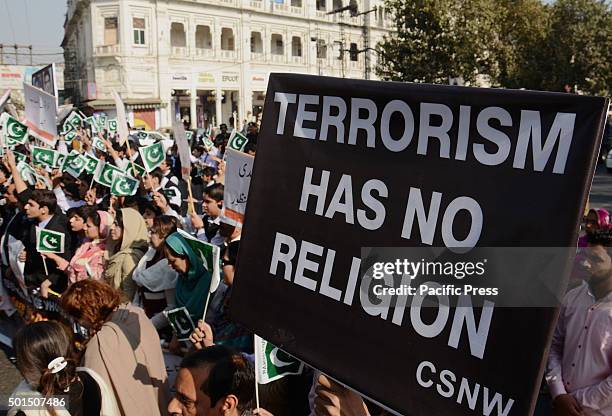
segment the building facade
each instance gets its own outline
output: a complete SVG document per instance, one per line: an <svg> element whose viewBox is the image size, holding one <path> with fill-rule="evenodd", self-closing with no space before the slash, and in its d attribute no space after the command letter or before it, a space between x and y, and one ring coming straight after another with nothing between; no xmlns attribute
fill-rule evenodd
<svg viewBox="0 0 612 416"><path fill-rule="evenodd" d="M380 0L350 0L359 15L352 17L349 11L333 14L326 13L348 6L347 0L69 0L63 45L65 52L65 90L74 96L77 104L87 105L96 110L113 114L112 89L118 91L124 101L133 125L153 129L171 126L173 118L181 118L193 128L205 127L209 124L229 123L232 116L236 123L254 119L262 110L269 74L273 72L303 73L356 78L375 78L375 66L378 58L373 48L392 28L392 21Z"/></svg>

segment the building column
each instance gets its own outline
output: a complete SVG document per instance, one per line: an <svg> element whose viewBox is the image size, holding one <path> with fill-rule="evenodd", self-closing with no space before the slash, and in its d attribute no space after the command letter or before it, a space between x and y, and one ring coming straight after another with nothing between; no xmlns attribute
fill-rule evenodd
<svg viewBox="0 0 612 416"><path fill-rule="evenodd" d="M197 93L196 91L193 87L190 91L190 128L193 129L197 128Z"/></svg>
<svg viewBox="0 0 612 416"><path fill-rule="evenodd" d="M216 91L215 102L215 112L216 122L215 120L216 125L215 127L219 126L223 121L222 120L222 89L218 87L217 87Z"/></svg>

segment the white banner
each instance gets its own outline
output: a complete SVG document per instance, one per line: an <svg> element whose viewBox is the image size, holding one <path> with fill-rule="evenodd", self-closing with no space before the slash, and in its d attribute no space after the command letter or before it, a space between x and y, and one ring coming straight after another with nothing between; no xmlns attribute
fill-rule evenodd
<svg viewBox="0 0 612 416"><path fill-rule="evenodd" d="M226 160L225 182L223 206L223 221L241 228L244 221L244 215L246 210L247 200L252 173L253 168L254 156L227 148L225 156Z"/></svg>
<svg viewBox="0 0 612 416"><path fill-rule="evenodd" d="M174 141L176 143L181 164L181 174L184 181L189 182L189 178L191 170L191 155L188 141L185 132L184 128L182 123L175 121L173 125Z"/></svg>
<svg viewBox="0 0 612 416"><path fill-rule="evenodd" d="M114 90L112 90L112 95L115 102L117 117L117 132L119 135L119 143L122 145L127 143L129 135L126 116L125 107L121 98L118 93Z"/></svg>
<svg viewBox="0 0 612 416"><path fill-rule="evenodd" d="M28 84L24 83L25 108L27 123L31 134L43 140L51 146L55 145L57 133L56 119L57 113L57 108L56 97Z"/></svg>

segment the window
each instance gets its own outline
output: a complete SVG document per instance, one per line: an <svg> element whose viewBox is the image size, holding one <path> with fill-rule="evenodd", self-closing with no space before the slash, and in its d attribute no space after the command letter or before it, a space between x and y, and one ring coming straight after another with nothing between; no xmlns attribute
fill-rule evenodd
<svg viewBox="0 0 612 416"><path fill-rule="evenodd" d="M251 32L251 52L254 53L263 53L263 46L262 37L260 32Z"/></svg>
<svg viewBox="0 0 612 416"><path fill-rule="evenodd" d="M351 62L352 61L358 61L358 48L356 43L352 43L351 42L349 52Z"/></svg>
<svg viewBox="0 0 612 416"><path fill-rule="evenodd" d="M291 6L294 7L302 7L302 0L291 0Z"/></svg>
<svg viewBox="0 0 612 416"><path fill-rule="evenodd" d="M172 22L171 25L171 47L186 47L186 36L183 24L182 23Z"/></svg>
<svg viewBox="0 0 612 416"><path fill-rule="evenodd" d="M133 22L134 44L137 45L145 45L145 18L133 18Z"/></svg>
<svg viewBox="0 0 612 416"><path fill-rule="evenodd" d="M316 9L320 11L326 11L326 1L324 0L316 0Z"/></svg>
<svg viewBox="0 0 612 416"><path fill-rule="evenodd" d="M234 50L234 39L233 30L230 28L222 28L221 35L221 49L224 50Z"/></svg>
<svg viewBox="0 0 612 416"><path fill-rule="evenodd" d="M341 9L343 6L342 0L333 0L332 9L335 10Z"/></svg>
<svg viewBox="0 0 612 416"><path fill-rule="evenodd" d="M207 26L197 25L196 30L196 48L201 49L212 49L212 37L209 25Z"/></svg>
<svg viewBox="0 0 612 416"><path fill-rule="evenodd" d="M324 39L318 39L316 44L317 58L320 59L326 59L327 57L327 46Z"/></svg>
<svg viewBox="0 0 612 416"><path fill-rule="evenodd" d="M283 42L282 35L278 34L272 34L271 39L271 53L274 55L283 55L284 53L284 47Z"/></svg>
<svg viewBox="0 0 612 416"><path fill-rule="evenodd" d="M292 39L291 49L292 51L292 56L299 57L303 56L302 55L301 38L297 36L293 36Z"/></svg>
<svg viewBox="0 0 612 416"><path fill-rule="evenodd" d="M118 42L118 21L117 17L105 17L104 20L104 45L116 45Z"/></svg>

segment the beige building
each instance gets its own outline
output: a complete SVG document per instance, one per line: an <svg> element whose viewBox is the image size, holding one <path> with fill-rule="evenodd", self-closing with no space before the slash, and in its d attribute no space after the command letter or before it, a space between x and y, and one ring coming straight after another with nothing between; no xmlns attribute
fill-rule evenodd
<svg viewBox="0 0 612 416"><path fill-rule="evenodd" d="M269 74L273 72L304 73L357 78L375 78L376 53L372 49L391 29L392 21L385 11L381 0L356 0L358 16L352 17L349 11L328 15L330 11L348 6L348 0L164 0L69 0L63 45L65 52L65 89L75 97L76 102L113 115L114 111L110 91L116 89L124 99L132 124L150 129L171 126L173 117L179 117L195 128L229 121L234 113L238 123L255 118L263 105Z"/></svg>

